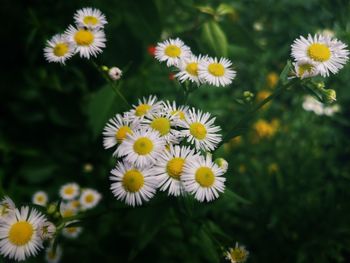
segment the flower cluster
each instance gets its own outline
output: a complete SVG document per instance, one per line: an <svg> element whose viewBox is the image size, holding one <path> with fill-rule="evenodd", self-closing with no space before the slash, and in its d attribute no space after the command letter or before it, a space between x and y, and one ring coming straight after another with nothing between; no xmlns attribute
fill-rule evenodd
<svg viewBox="0 0 350 263"><path fill-rule="evenodd" d="M116 147L113 155L118 158L116 166L111 172L111 189L116 198L124 201L131 206L140 205L154 196L158 187L162 191L168 191L169 195L178 196L187 193L193 194L198 201L210 201L219 197L219 192L223 192L225 179L222 175L227 171L227 163L221 159L217 162L213 162L211 156L208 152L213 151L221 140L220 127L214 125L215 118L212 118L210 114L185 106L177 106L175 102L163 101L158 101L154 95L141 100L129 111L122 115L118 114L107 123L103 133L104 137L103 144L106 149Z"/></svg>
<svg viewBox="0 0 350 263"><path fill-rule="evenodd" d="M307 38L301 36L297 39L296 39L292 45L292 49L291 54L295 61L293 64L294 66L294 74L300 78L306 78L320 75L324 77L329 76L330 73L336 74L346 63L348 59L349 52L347 49L347 45L327 34L322 35L318 34L312 36L309 34Z"/></svg>
<svg viewBox="0 0 350 263"><path fill-rule="evenodd" d="M230 85L237 74L231 67L233 62L226 58L212 58L206 55L204 56L201 55L197 56L192 53L189 47L185 45L183 41L178 38L176 39L169 39L157 44L155 48L155 57L161 62L166 62L168 67L173 66L176 68L177 74L175 75L181 83L187 80L198 85L206 83L217 87Z"/></svg>
<svg viewBox="0 0 350 263"><path fill-rule="evenodd" d="M303 100L302 106L304 110L313 112L317 115L333 116L336 113L340 111L340 107L338 104L330 105L326 105L320 102L313 97L309 95L304 97L304 102Z"/></svg>
<svg viewBox="0 0 350 263"><path fill-rule="evenodd" d="M104 26L107 22L105 15L100 10L91 8L83 8L75 12L74 16L75 26L70 25L64 34L57 34L47 41L46 47L44 49L44 57L50 62L57 62L64 64L66 60L70 58L75 54L79 53L80 57L89 59L92 56L96 56L102 52L102 48L105 48L106 37L103 30Z"/></svg>

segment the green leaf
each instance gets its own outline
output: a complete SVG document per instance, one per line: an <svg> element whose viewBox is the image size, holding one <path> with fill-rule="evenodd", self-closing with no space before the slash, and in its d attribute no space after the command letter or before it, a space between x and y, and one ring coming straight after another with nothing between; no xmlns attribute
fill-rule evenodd
<svg viewBox="0 0 350 263"><path fill-rule="evenodd" d="M234 8L232 8L234 7L228 4L223 3L221 4L217 7L216 14L220 16L225 15L227 15L236 16L236 12Z"/></svg>
<svg viewBox="0 0 350 263"><path fill-rule="evenodd" d="M289 82L288 76L292 68L292 64L290 60L288 60L286 65L282 71L279 78L283 85L284 85Z"/></svg>
<svg viewBox="0 0 350 263"><path fill-rule="evenodd" d="M215 16L213 15L215 15L215 11L212 7L208 6L195 6L195 8L199 10L201 12L207 14Z"/></svg>
<svg viewBox="0 0 350 263"><path fill-rule="evenodd" d="M207 43L209 48L218 56L222 56L226 57L228 52L228 42L225 34L218 23L214 21L210 21L203 24L202 33L202 38L204 43Z"/></svg>
<svg viewBox="0 0 350 263"><path fill-rule="evenodd" d="M247 205L251 204L251 201L248 200L237 194L231 190L227 188L226 187L224 194L225 196L230 198L231 199L235 199L240 202L244 204L248 204Z"/></svg>

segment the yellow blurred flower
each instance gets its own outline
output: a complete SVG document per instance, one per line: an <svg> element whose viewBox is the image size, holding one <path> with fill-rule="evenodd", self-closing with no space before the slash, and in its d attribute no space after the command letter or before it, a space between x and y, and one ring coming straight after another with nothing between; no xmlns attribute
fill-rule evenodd
<svg viewBox="0 0 350 263"><path fill-rule="evenodd" d="M270 175L273 174L277 173L279 171L279 167L277 163L273 163L269 164L268 168L268 172Z"/></svg>
<svg viewBox="0 0 350 263"><path fill-rule="evenodd" d="M279 78L278 74L274 72L270 72L266 77L266 83L269 88L273 88L277 85Z"/></svg>
<svg viewBox="0 0 350 263"><path fill-rule="evenodd" d="M244 164L240 164L238 168L238 172L241 174L245 173L246 171L246 166Z"/></svg>
<svg viewBox="0 0 350 263"><path fill-rule="evenodd" d="M272 94L272 92L268 90L265 89L260 91L256 94L256 100L258 103L264 100ZM262 109L266 109L271 103L271 101L267 103L262 107Z"/></svg>
<svg viewBox="0 0 350 263"><path fill-rule="evenodd" d="M279 125L279 121L276 119L275 119L270 122L267 121L263 119L259 119L254 125L253 128L257 137L257 139L270 138L271 138L274 136L278 129L280 124Z"/></svg>

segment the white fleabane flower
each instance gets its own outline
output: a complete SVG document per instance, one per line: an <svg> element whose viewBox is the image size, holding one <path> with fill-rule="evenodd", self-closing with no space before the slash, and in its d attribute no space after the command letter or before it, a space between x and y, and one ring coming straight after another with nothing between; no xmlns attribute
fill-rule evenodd
<svg viewBox="0 0 350 263"><path fill-rule="evenodd" d="M156 96L151 95L147 98L143 97L142 101L141 99L138 100L138 104L137 105L133 105L133 109L128 112L124 113L124 118L129 118L129 120L139 119L143 119L144 117L148 117L152 114L159 112L162 108L162 101L158 101Z"/></svg>
<svg viewBox="0 0 350 263"><path fill-rule="evenodd" d="M185 165L181 179L184 185L186 191L194 195L197 200L201 202L207 201L208 202L213 200L219 197L219 192L223 192L225 187L224 183L226 178L221 176L225 173L218 165L213 162L211 156L207 155L204 159L204 157L198 158L188 161Z"/></svg>
<svg viewBox="0 0 350 263"><path fill-rule="evenodd" d="M65 65L65 61L73 56L75 51L75 47L74 43L70 42L65 35L59 34L55 35L51 38L51 39L47 41L46 46L44 49L44 56L48 62L57 62Z"/></svg>
<svg viewBox="0 0 350 263"><path fill-rule="evenodd" d="M46 221L40 224L39 223L38 229L38 233L41 239L44 240L49 240L53 238L56 233L56 226L52 223L48 221Z"/></svg>
<svg viewBox="0 0 350 263"><path fill-rule="evenodd" d="M178 64L178 67L180 71L174 76L178 78L180 82L185 82L186 80L190 80L190 81L195 83L198 85L204 82L204 80L200 78L199 77L198 69L200 64L202 63L202 61L207 59L207 56L202 57L204 56L199 55L198 57L193 55L190 55L192 56L180 60Z"/></svg>
<svg viewBox="0 0 350 263"><path fill-rule="evenodd" d="M122 71L117 67L113 67L109 69L108 72L109 77L113 80L118 80L120 79L122 75Z"/></svg>
<svg viewBox="0 0 350 263"><path fill-rule="evenodd" d="M249 253L244 246L240 245L237 242L234 248L229 248L229 250L225 252L225 258L231 262L232 263L244 263L247 259L249 255Z"/></svg>
<svg viewBox="0 0 350 263"><path fill-rule="evenodd" d="M39 191L35 193L32 198L32 203L37 204L35 205L46 206L48 201L48 196L46 192L42 191Z"/></svg>
<svg viewBox="0 0 350 263"><path fill-rule="evenodd" d="M231 84L236 75L236 71L235 71L231 68L232 64L233 63L229 60L225 58L220 58L220 61L216 58L206 58L208 59L203 59L199 65L198 74L199 74L199 78L210 84L218 87L222 86L223 87Z"/></svg>
<svg viewBox="0 0 350 263"><path fill-rule="evenodd" d="M156 175L159 182L159 186L161 191L168 191L168 194L171 195L177 196L181 195L185 192L181 178L185 164L191 160L195 158L199 158L199 155L194 152L190 147L180 146L176 145L176 146L171 145L169 150L163 152L155 165L152 169L152 173Z"/></svg>
<svg viewBox="0 0 350 263"><path fill-rule="evenodd" d="M140 124L139 120L137 119L130 120L130 118L128 118L119 114L116 114L115 117L111 118L108 122L104 129L103 134L104 138L103 139L103 145L105 149L107 149L119 144L125 139L128 134L132 134L134 130L139 128Z"/></svg>
<svg viewBox="0 0 350 263"><path fill-rule="evenodd" d="M189 142L194 145L197 150L201 149L205 151L211 151L215 149L217 145L221 140L221 134L217 133L222 129L218 126L214 126L215 118L210 118L210 113L203 113L192 108L192 109L188 111L187 117L187 121L181 121L180 125L184 128L181 132L183 137L187 137Z"/></svg>
<svg viewBox="0 0 350 263"><path fill-rule="evenodd" d="M302 36L295 40L291 47L292 47L292 55L297 62L299 61L312 60L316 65L317 69L322 76L329 76L330 72L334 74L338 72L346 63L348 59L349 52L346 45L342 42L329 36L321 35L317 35L311 36L310 33L306 39Z"/></svg>
<svg viewBox="0 0 350 263"><path fill-rule="evenodd" d="M3 220L11 213L16 209L15 203L12 200L12 199L7 196L5 196L0 202L0 224L2 219Z"/></svg>
<svg viewBox="0 0 350 263"><path fill-rule="evenodd" d="M12 213L1 222L0 227L0 254L5 257L19 261L24 260L29 257L37 254L39 250L43 248L43 241L40 237L38 232L38 228L42 223L46 221L46 217L34 209L29 209L29 207L22 207L19 209L15 209L13 213Z"/></svg>
<svg viewBox="0 0 350 263"><path fill-rule="evenodd" d="M187 120L186 119L187 114L189 107L183 105L177 106L175 101L174 101L171 103L168 101L164 102L163 103L163 109L164 111L169 113L174 116L178 116L179 119L183 121Z"/></svg>
<svg viewBox="0 0 350 263"><path fill-rule="evenodd" d="M88 189L83 189L80 198L80 204L83 210L94 208L96 206L97 206L102 197L100 193L97 191L96 190L87 188Z"/></svg>
<svg viewBox="0 0 350 263"><path fill-rule="evenodd" d="M143 167L150 166L154 164L161 153L165 148L166 142L164 138L160 136L158 132L150 128L143 128L134 131L133 134L129 134L117 148L114 154L119 157L124 157L125 160L139 167Z"/></svg>
<svg viewBox="0 0 350 263"><path fill-rule="evenodd" d="M69 26L65 33L67 37L68 41L75 44L76 48L75 47L76 53L80 53L80 57L89 59L92 56L96 57L100 53L102 52L102 48L106 47L105 43L106 39L104 31L98 29L78 28L71 26Z"/></svg>
<svg viewBox="0 0 350 263"><path fill-rule="evenodd" d="M56 250L54 250L52 244L46 249L45 254L45 258L48 263L56 263L60 262L62 255L62 250L61 246L57 245Z"/></svg>
<svg viewBox="0 0 350 263"><path fill-rule="evenodd" d="M306 78L313 77L319 74L319 72L317 68L317 66L313 61L309 60L300 60L302 61L294 62L293 61L294 71L293 73L299 78L302 79Z"/></svg>
<svg viewBox="0 0 350 263"><path fill-rule="evenodd" d="M80 192L80 188L78 184L76 183L67 183L61 187L59 192L62 199L67 200L72 200L78 196Z"/></svg>
<svg viewBox="0 0 350 263"><path fill-rule="evenodd" d="M112 181L111 188L113 195L119 200L125 201L125 203L129 205L134 206L142 205L142 203L147 201L154 196L158 182L157 178L153 174L151 168L138 168L133 165L129 163L124 161L125 162L118 162L115 168L111 172L110 180Z"/></svg>
<svg viewBox="0 0 350 263"><path fill-rule="evenodd" d="M173 66L177 66L180 60L190 56L191 54L190 48L184 44L184 42L178 38L174 39L169 39L162 42L158 43L155 49L155 58L159 60L161 62L166 61L168 67Z"/></svg>
<svg viewBox="0 0 350 263"><path fill-rule="evenodd" d="M83 8L78 10L77 10L74 16L75 23L76 23L78 27L86 27L92 29L103 28L106 23L107 25L107 21L105 15L99 10L95 8Z"/></svg>
<svg viewBox="0 0 350 263"><path fill-rule="evenodd" d="M69 227L70 226L66 227L62 230L62 235L65 237L69 239L75 239L82 233L83 229L82 227L77 227L75 226Z"/></svg>

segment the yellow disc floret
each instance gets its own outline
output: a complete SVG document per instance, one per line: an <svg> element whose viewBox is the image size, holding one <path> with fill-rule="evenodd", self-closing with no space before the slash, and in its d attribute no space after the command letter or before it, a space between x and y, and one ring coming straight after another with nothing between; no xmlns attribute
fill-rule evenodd
<svg viewBox="0 0 350 263"><path fill-rule="evenodd" d="M166 167L168 175L173 178L177 180L180 180L181 175L185 161L183 158L177 157L172 159L168 162Z"/></svg>
<svg viewBox="0 0 350 263"><path fill-rule="evenodd" d="M298 77L303 77L305 73L309 73L313 70L314 66L310 64L306 63L304 64L299 65L298 71L297 73Z"/></svg>
<svg viewBox="0 0 350 263"><path fill-rule="evenodd" d="M139 137L134 143L133 148L136 153L140 155L146 155L150 153L153 149L153 143L149 138L145 137Z"/></svg>
<svg viewBox="0 0 350 263"><path fill-rule="evenodd" d="M208 69L209 73L217 77L220 77L224 75L225 73L225 69L223 65L219 63L211 63L208 67Z"/></svg>
<svg viewBox="0 0 350 263"><path fill-rule="evenodd" d="M198 76L198 63L194 62L187 64L186 69L186 70L189 74L194 76Z"/></svg>
<svg viewBox="0 0 350 263"><path fill-rule="evenodd" d="M314 60L320 62L324 62L329 60L331 56L331 52L328 46L324 44L318 43L314 43L309 46L307 52L308 56Z"/></svg>
<svg viewBox="0 0 350 263"><path fill-rule="evenodd" d="M190 125L190 134L197 139L202 140L206 138L207 130L205 126L201 123L199 122L195 122Z"/></svg>
<svg viewBox="0 0 350 263"><path fill-rule="evenodd" d="M13 245L18 246L22 246L27 244L32 238L34 231L33 227L31 224L26 221L21 221L12 225L9 231L8 236L9 240Z"/></svg>
<svg viewBox="0 0 350 263"><path fill-rule="evenodd" d="M137 192L143 187L144 183L144 178L142 174L142 173L137 170L133 169L135 170L130 170L125 173L122 181L123 187L128 191L133 193Z"/></svg>
<svg viewBox="0 0 350 263"><path fill-rule="evenodd" d="M94 40L94 36L92 32L88 30L82 29L81 29L77 31L74 36L74 39L78 45L83 46L88 46L92 44Z"/></svg>
<svg viewBox="0 0 350 263"><path fill-rule="evenodd" d="M127 134L131 134L133 133L130 127L126 126L121 126L118 130L115 135L115 139L116 138L118 143L120 143L126 138Z"/></svg>
<svg viewBox="0 0 350 263"><path fill-rule="evenodd" d="M136 112L135 111L136 116L140 117L141 116L145 115L151 108L151 106L147 104L139 104L141 105L137 106L135 110Z"/></svg>
<svg viewBox="0 0 350 263"><path fill-rule="evenodd" d="M195 179L199 184L200 186L205 187L209 187L213 185L215 180L215 177L213 172L211 168L207 167L202 167L198 168L195 174Z"/></svg>
<svg viewBox="0 0 350 263"><path fill-rule="evenodd" d="M96 17L92 16L85 16L83 20L84 24L89 25L94 25L98 24L99 21Z"/></svg>
<svg viewBox="0 0 350 263"><path fill-rule="evenodd" d="M95 198L93 194L87 194L85 197L85 202L88 203L92 203L93 202Z"/></svg>
<svg viewBox="0 0 350 263"><path fill-rule="evenodd" d="M65 187L64 192L64 194L69 195L73 195L74 193L74 187L70 186L66 186L68 187Z"/></svg>
<svg viewBox="0 0 350 263"><path fill-rule="evenodd" d="M156 130L163 136L169 133L171 128L170 122L167 118L161 117L160 118L156 118L152 121L150 126L154 129Z"/></svg>
<svg viewBox="0 0 350 263"><path fill-rule="evenodd" d="M181 50L178 46L174 45L170 45L166 47L164 53L165 51L165 54L169 57L174 57L172 58L179 57L181 54Z"/></svg>
<svg viewBox="0 0 350 263"><path fill-rule="evenodd" d="M55 56L60 57L64 56L65 55L66 55L69 50L69 47L67 43L58 43L58 45L57 43L53 49L53 52Z"/></svg>

